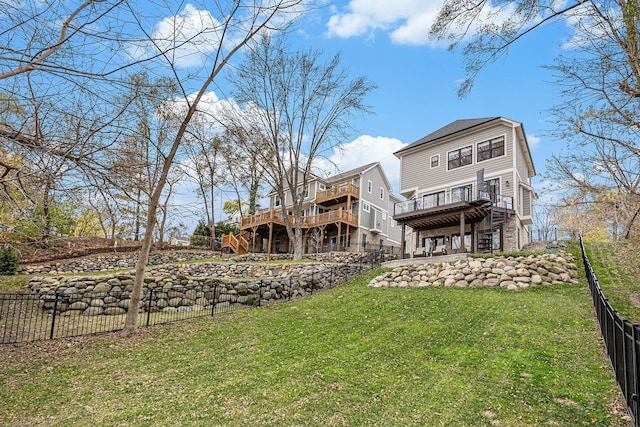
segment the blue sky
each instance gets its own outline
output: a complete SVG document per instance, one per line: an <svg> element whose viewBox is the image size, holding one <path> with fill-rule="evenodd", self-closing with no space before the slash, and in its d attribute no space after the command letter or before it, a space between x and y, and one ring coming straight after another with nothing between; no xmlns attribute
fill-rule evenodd
<svg viewBox="0 0 640 427"><path fill-rule="evenodd" d="M306 44L329 53L342 52L343 62L354 75L364 75L379 87L367 98L375 114L361 119L358 125L359 134L353 137L368 136L369 150L373 160L395 159L387 149L391 145L388 140L377 141L373 138L394 138L406 145L457 119L496 116L503 116L523 123L530 143L535 164L539 175L544 173L546 158L563 147L560 141L552 141L546 133L551 126L547 110L559 102L551 73L541 66L552 64L555 56L562 52L562 45L568 35L564 24L544 27L541 31L532 33L515 44L506 57L487 67L479 76L471 93L464 100L457 97L457 87L464 74L462 55L457 51L449 52L445 46L432 46L426 36L435 2L415 1L383 2L354 0L350 2L333 2L322 14L316 25L304 27ZM403 4L407 15L418 21L415 28L411 28L410 18L400 17L392 21L387 10L399 3ZM343 34L367 19L374 22L365 28L363 33L349 36ZM398 170L387 166L390 181L398 193ZM398 40L397 32L400 27L414 37ZM359 3L369 4L364 14L357 14ZM330 27L328 23L337 21L346 29L341 33L338 27ZM378 29L372 16L380 16L382 21ZM346 140L346 154L353 143ZM358 166L345 159L345 165ZM535 181L540 183L543 177L539 176Z"/></svg>
<svg viewBox="0 0 640 427"><path fill-rule="evenodd" d="M561 102L550 71L541 67L553 64L553 59L563 52L563 45L570 35L570 28L563 22L547 25L522 38L510 49L508 55L482 70L469 97L458 99L456 90L464 74L462 54L458 51L449 52L445 45L434 45L426 36L439 2L420 0L353 0L349 1L325 1L325 6L307 16L295 27L292 39L300 49L313 48L324 52L328 57L341 52L343 66L347 67L353 77L363 75L378 86L366 99L374 114L361 117L355 125L358 131L343 142L343 154L336 152L331 158L343 171L373 161L381 161L395 192L399 192L399 162L392 153L398 149L457 119L496 116L503 116L524 124L538 175L533 181L538 193L542 192L546 159L564 148L563 142L550 138L548 131L553 128L548 110ZM219 87L215 94L222 99L226 96Z"/></svg>

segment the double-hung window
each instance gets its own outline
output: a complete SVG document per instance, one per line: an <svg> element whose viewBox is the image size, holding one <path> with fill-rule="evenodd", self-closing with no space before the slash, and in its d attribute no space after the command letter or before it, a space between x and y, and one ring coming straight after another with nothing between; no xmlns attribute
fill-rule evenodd
<svg viewBox="0 0 640 427"><path fill-rule="evenodd" d="M501 156L505 154L505 150L504 137L500 135L500 137L489 140L477 144L477 160L478 162Z"/></svg>
<svg viewBox="0 0 640 427"><path fill-rule="evenodd" d="M448 152L448 169L451 170L459 167L468 165L472 164L472 146L469 146Z"/></svg>

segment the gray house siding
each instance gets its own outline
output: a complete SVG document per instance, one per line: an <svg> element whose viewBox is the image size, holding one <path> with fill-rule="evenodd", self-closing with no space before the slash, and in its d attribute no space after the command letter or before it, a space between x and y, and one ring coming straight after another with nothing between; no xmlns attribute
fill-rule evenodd
<svg viewBox="0 0 640 427"><path fill-rule="evenodd" d="M504 250L517 250L530 241L530 232L526 224L531 224L533 192L531 186L531 178L535 173L522 124L504 118L496 117L484 119L466 119L453 122L397 152L396 156L401 160L400 179L400 194L410 199L415 198L419 201L441 204L441 197L422 199L425 195L445 191L444 203L449 204L461 200L451 190L458 187L470 186L473 195L477 194L477 171L484 170L484 181L499 180L498 193L505 197L496 201L506 204L496 206L511 209L516 212L504 223L496 225L501 227L500 238ZM423 238L445 236L452 242L460 232L460 226L430 229L418 223L420 228L410 232L408 247L421 248ZM463 159L461 148L471 147L470 163L449 168L449 153L458 152L458 159ZM500 144L503 140L503 153L498 155ZM467 233L471 232L471 226L466 223L465 228ZM399 214L398 216L408 222L413 220ZM480 144L486 149L480 153L478 149ZM428 206L424 204L415 206Z"/></svg>
<svg viewBox="0 0 640 427"><path fill-rule="evenodd" d="M452 182L458 182L469 181L470 177L475 180L475 172L481 168L485 168L485 177L513 167L513 133L511 128L503 124L498 124L490 127L472 135L467 135L456 139L452 139L401 155L401 188L400 193L409 198L412 190L430 188L449 188ZM478 161L477 157L477 144L503 135L505 139L505 154L499 157ZM453 169L448 169L448 153L469 145L472 149L472 163ZM431 156L439 156L439 166L431 167Z"/></svg>

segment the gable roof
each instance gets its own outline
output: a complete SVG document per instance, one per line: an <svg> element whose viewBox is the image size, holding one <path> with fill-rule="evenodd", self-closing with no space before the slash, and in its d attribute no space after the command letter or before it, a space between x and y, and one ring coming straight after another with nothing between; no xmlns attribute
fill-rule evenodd
<svg viewBox="0 0 640 427"><path fill-rule="evenodd" d="M324 180L327 183L332 184L337 183L347 178L358 175L364 172L379 163L377 162L371 162L373 163L366 164L361 166L347 171L334 176L329 177Z"/></svg>
<svg viewBox="0 0 640 427"><path fill-rule="evenodd" d="M418 140L410 144L394 153L397 157L399 153L437 140L472 128L500 118L501 117L489 117L487 118L463 119L454 121Z"/></svg>

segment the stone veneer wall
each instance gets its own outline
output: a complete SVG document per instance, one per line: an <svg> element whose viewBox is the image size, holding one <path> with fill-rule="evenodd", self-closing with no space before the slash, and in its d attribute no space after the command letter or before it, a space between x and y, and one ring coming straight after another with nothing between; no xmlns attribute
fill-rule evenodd
<svg viewBox="0 0 640 427"><path fill-rule="evenodd" d="M548 254L512 257L470 258L452 263L428 264L415 264L398 267L373 279L369 284L370 287L417 287L438 286L467 288L483 286L503 288L509 290L519 290L533 286L567 284L579 284L577 267L574 261L573 255L563 252L559 254Z"/></svg>
<svg viewBox="0 0 640 427"><path fill-rule="evenodd" d="M219 309L238 304L247 305L266 304L305 296L317 290L328 288L345 281L361 271L361 265L357 263L331 265L320 263L269 265L204 263L183 265L167 265L150 269L144 280L145 288L140 309L144 312L164 312L209 310L213 308ZM39 307L50 312L54 310L63 315L119 315L127 312L135 276L134 271L96 276L54 277L33 277L29 283L29 288L40 295Z"/></svg>
<svg viewBox="0 0 640 427"><path fill-rule="evenodd" d="M503 226L502 230L503 236L503 251L508 252L518 251L521 249L518 245L518 240L517 219L515 214L511 215Z"/></svg>

